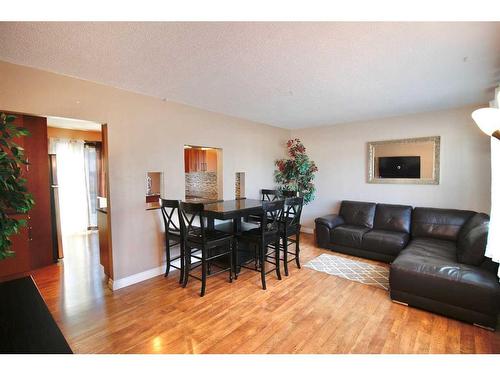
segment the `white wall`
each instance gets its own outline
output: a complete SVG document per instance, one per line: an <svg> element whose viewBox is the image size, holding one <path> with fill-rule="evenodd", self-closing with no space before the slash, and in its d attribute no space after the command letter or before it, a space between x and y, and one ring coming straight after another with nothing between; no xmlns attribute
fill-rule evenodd
<svg viewBox="0 0 500 375"><path fill-rule="evenodd" d="M346 199L410 205L477 210L488 213L490 206L490 141L473 122L469 114L479 106L470 106L457 109L382 119L378 120L296 130L292 131L292 137L298 137L302 140L312 160L316 162L319 169L316 179L317 199L303 210L303 225L307 228L314 228L314 218L330 213L338 212L340 201ZM367 142L394 139L420 137L425 136L441 136L441 179L439 185L411 185L367 184Z"/></svg>
<svg viewBox="0 0 500 375"><path fill-rule="evenodd" d="M285 156L285 143L290 135L290 131L194 108L85 81L22 66L0 62L0 109L43 116L56 116L87 120L108 124L109 146L109 173L111 201L113 256L115 281L143 272L148 276L153 276L164 259L162 227L159 211L145 211L146 175L147 171L164 172L166 197L184 199L184 144L223 148L223 182L224 199L235 199L235 172L246 172L246 197L256 199L260 188L273 188L274 161Z"/></svg>

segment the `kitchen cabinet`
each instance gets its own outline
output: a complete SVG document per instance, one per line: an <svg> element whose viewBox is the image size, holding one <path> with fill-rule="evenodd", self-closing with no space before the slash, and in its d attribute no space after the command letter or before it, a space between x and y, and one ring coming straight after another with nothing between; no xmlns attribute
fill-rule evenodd
<svg viewBox="0 0 500 375"><path fill-rule="evenodd" d="M209 149L197 148L193 147L191 148L184 149L185 173L200 172L217 172L217 149Z"/></svg>
<svg viewBox="0 0 500 375"><path fill-rule="evenodd" d="M25 149L25 155L29 164L23 167L22 177L27 179L27 189L33 196L35 204L28 214L24 217L28 222L18 235L13 236L14 243L12 249L16 252L16 256L5 261L0 261L0 277L26 272L34 269L46 266L54 262L51 217L52 210L50 203L49 168L47 128L46 118L16 114L15 124L24 127L29 131L31 135L14 140ZM13 216L19 215L13 212Z"/></svg>
<svg viewBox="0 0 500 375"><path fill-rule="evenodd" d="M30 241L29 226L25 226L20 229L19 233L15 234L10 238L12 242L12 247L15 252L14 256L8 258L0 261L0 280L8 279L10 275L15 275L22 274L30 270L31 266ZM26 214L12 214L11 217L18 220L29 220L29 216Z"/></svg>

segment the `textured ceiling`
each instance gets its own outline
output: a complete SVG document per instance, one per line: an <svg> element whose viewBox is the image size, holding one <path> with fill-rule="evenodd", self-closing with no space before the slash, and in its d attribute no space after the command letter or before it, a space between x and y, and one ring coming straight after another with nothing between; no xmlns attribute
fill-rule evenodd
<svg viewBox="0 0 500 375"><path fill-rule="evenodd" d="M0 59L11 62L60 73L255 121L287 128L296 128L356 121L449 108L488 101L500 78L500 23L248 23L5 23L0 23Z"/></svg>

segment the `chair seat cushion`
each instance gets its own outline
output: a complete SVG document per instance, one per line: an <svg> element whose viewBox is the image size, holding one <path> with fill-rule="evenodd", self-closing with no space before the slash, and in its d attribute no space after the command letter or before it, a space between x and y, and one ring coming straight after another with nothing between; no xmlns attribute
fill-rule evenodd
<svg viewBox="0 0 500 375"><path fill-rule="evenodd" d="M392 255L396 255L405 247L409 240L409 234L403 232L399 232L384 230L380 230L377 229L369 231L363 235L362 244L363 249L386 254Z"/></svg>
<svg viewBox="0 0 500 375"><path fill-rule="evenodd" d="M351 247L359 248L361 246L363 235L371 229L363 226L354 225L350 225L344 224L337 227L331 231L331 242L335 244Z"/></svg>
<svg viewBox="0 0 500 375"><path fill-rule="evenodd" d="M500 310L500 284L496 276L490 272L481 268L459 263L456 259L456 247L454 243L449 241L430 239L414 239L400 254L391 265L390 272L390 289L396 290L433 300L488 314L497 314Z"/></svg>
<svg viewBox="0 0 500 375"><path fill-rule="evenodd" d="M261 242L261 228L257 227L252 229L241 232L238 236L239 240L255 242ZM273 242L279 240L279 230L269 231L264 232L264 243L268 244Z"/></svg>
<svg viewBox="0 0 500 375"><path fill-rule="evenodd" d="M232 234L227 233L217 230L206 230L205 233L205 240L206 242L225 241L229 240L233 237ZM187 240L188 242L197 243L202 243L202 238L200 233L200 236L188 236Z"/></svg>
<svg viewBox="0 0 500 375"><path fill-rule="evenodd" d="M249 215L245 218L245 219L251 222L256 222L260 223L262 220L262 216L253 214Z"/></svg>
<svg viewBox="0 0 500 375"><path fill-rule="evenodd" d="M215 230L231 234L235 233L234 232L234 225L232 221L226 221L215 225ZM259 227L254 223L249 223L242 221L240 231L244 231Z"/></svg>

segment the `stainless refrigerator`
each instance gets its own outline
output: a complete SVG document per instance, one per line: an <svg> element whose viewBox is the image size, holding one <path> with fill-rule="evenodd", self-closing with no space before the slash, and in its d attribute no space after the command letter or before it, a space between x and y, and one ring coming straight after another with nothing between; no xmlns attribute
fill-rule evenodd
<svg viewBox="0 0 500 375"><path fill-rule="evenodd" d="M60 210L59 203L59 189L57 177L57 163L56 154L49 154L50 182L51 217L52 230L53 244L53 254L54 260L62 259L64 257L62 241L61 228Z"/></svg>

